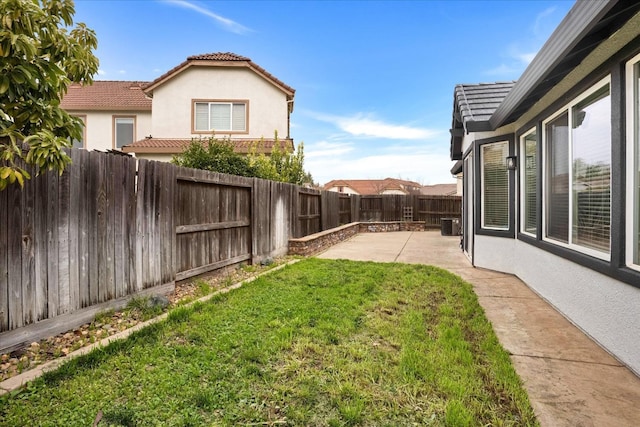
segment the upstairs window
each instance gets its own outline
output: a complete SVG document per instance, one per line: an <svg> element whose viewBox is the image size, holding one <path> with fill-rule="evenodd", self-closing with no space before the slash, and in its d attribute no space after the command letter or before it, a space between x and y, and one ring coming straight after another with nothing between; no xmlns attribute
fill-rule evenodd
<svg viewBox="0 0 640 427"><path fill-rule="evenodd" d="M194 102L194 130L201 132L209 132L213 131L220 132L247 132L247 104L244 102Z"/></svg>
<svg viewBox="0 0 640 427"><path fill-rule="evenodd" d="M81 148L79 149L85 148L86 132L86 116L82 115L84 116L74 116L78 118L79 118L82 123L82 134L81 139L74 139L76 138L71 139L72 147L73 148Z"/></svg>
<svg viewBox="0 0 640 427"><path fill-rule="evenodd" d="M509 230L509 175L506 162L506 158L509 154L509 145L508 141L503 141L494 143L485 144L480 147L481 153L481 179L482 227L487 229L500 230Z"/></svg>
<svg viewBox="0 0 640 427"><path fill-rule="evenodd" d="M114 117L114 147L119 149L126 145L133 143L135 139L135 117Z"/></svg>
<svg viewBox="0 0 640 427"><path fill-rule="evenodd" d="M545 215L545 237L594 256L607 259L610 251L611 169L611 104L609 79L607 78L576 99L554 117L544 123L545 175Z"/></svg>

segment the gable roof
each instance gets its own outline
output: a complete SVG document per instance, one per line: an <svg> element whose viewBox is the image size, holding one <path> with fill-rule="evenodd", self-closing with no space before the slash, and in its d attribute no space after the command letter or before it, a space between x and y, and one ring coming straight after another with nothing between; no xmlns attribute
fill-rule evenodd
<svg viewBox="0 0 640 427"><path fill-rule="evenodd" d="M380 194L386 190L400 190L409 193L411 189L416 188L419 190L413 190L417 193L422 186L417 182L391 178L386 178L382 180L334 180L330 181L323 186L325 190L332 188L341 186L350 188L361 195L371 195Z"/></svg>
<svg viewBox="0 0 640 427"><path fill-rule="evenodd" d="M142 86L148 82L130 81L101 81L97 80L91 85L82 85L75 83L70 85L60 104L61 108L70 111L93 110L126 111L151 111L152 105L152 101L142 90Z"/></svg>
<svg viewBox="0 0 640 427"><path fill-rule="evenodd" d="M149 137L121 147L123 152L130 153L165 154L180 154L189 146L192 141L190 138L158 138ZM235 152L245 154L249 153L257 143L257 152L267 154L271 153L276 144L276 139L234 138L235 139L225 140L233 144ZM280 148L289 151L294 151L293 139L279 139ZM208 140L204 138L200 141L205 145Z"/></svg>
<svg viewBox="0 0 640 427"><path fill-rule="evenodd" d="M143 87L144 92L151 96L156 88L160 86L177 75L194 66L217 67L227 67L246 68L251 70L267 81L275 86L286 94L288 100L292 100L296 90L287 85L267 71L253 62L250 58L242 56L229 52L218 52L189 56L186 60Z"/></svg>

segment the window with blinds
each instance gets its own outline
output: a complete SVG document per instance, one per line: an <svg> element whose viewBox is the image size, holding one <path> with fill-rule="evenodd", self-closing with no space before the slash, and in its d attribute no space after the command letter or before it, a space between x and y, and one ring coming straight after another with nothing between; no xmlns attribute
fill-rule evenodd
<svg viewBox="0 0 640 427"><path fill-rule="evenodd" d="M196 102L194 108L194 129L197 131L238 131L243 132L247 130L247 124L246 103L220 102Z"/></svg>
<svg viewBox="0 0 640 427"><path fill-rule="evenodd" d="M482 168L481 172L482 202L482 210L481 215L483 228L499 230L508 230L509 226L509 186L508 171L506 163L506 158L509 154L508 141L494 143L481 145L481 160Z"/></svg>
<svg viewBox="0 0 640 427"><path fill-rule="evenodd" d="M537 156L537 132L535 128L521 137L521 146L520 165L522 185L522 205L521 209L522 215L522 224L521 229L523 232L535 235L537 230L537 191L538 187L537 180L537 167L538 163Z"/></svg>
<svg viewBox="0 0 640 427"><path fill-rule="evenodd" d="M609 85L605 85L572 108L572 158L573 168L572 179L573 201L572 242L576 244L607 252L609 251L610 232L611 156L611 104L609 94Z"/></svg>
<svg viewBox="0 0 640 427"><path fill-rule="evenodd" d="M544 123L545 149L546 237L595 255L610 253L611 181L611 106L609 82L607 78L568 105L564 113Z"/></svg>
<svg viewBox="0 0 640 427"><path fill-rule="evenodd" d="M640 55L637 55L626 64L626 86L625 90L626 102L626 120L627 152L626 209L626 264L632 268L640 271Z"/></svg>

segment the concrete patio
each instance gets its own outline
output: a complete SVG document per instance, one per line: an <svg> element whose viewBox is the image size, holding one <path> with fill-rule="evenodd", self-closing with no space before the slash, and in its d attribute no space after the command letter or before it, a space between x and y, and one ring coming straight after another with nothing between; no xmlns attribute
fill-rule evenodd
<svg viewBox="0 0 640 427"><path fill-rule="evenodd" d="M317 257L321 258L387 262L416 263L433 265L449 270L471 283L486 314L503 346L510 354L516 370L523 382L541 426L630 426L640 426L640 378L609 354L515 276L473 267L459 248L459 238L443 236L438 232L408 232L363 233L332 247Z"/></svg>

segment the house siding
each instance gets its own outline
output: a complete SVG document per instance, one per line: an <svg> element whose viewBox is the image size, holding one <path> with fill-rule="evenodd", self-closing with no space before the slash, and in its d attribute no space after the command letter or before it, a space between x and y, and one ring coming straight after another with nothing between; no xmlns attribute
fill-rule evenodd
<svg viewBox="0 0 640 427"><path fill-rule="evenodd" d="M113 126L113 116L124 117L136 116L135 122L136 126L135 133L138 140L151 133L151 111L70 111L69 113L75 116L85 116L85 144L84 148L88 150L96 150L105 151L113 148L114 133Z"/></svg>
<svg viewBox="0 0 640 427"><path fill-rule="evenodd" d="M152 135L167 138L184 138L199 137L201 133L192 133L192 105L194 100L237 100L248 101L248 132L239 134L238 137L247 138L272 138L277 130L279 138L287 138L288 110L286 94L269 82L249 69L230 67L191 67L153 90L153 102ZM224 138L226 133L221 133L217 135Z"/></svg>

